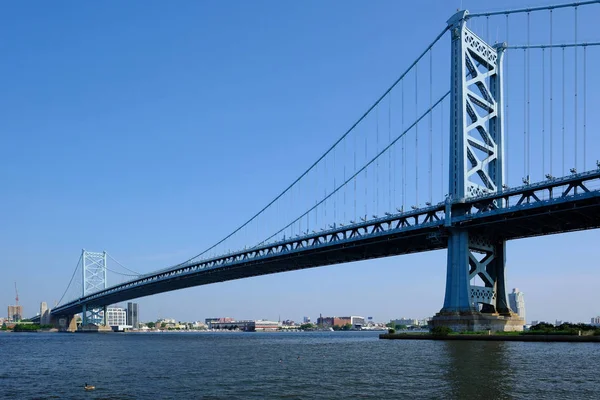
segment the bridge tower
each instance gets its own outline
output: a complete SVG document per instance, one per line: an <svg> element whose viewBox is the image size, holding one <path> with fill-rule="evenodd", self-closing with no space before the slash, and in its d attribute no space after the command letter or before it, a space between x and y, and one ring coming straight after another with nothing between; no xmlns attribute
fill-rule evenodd
<svg viewBox="0 0 600 400"><path fill-rule="evenodd" d="M503 74L502 68L505 43L491 46L466 27L467 11L459 11L447 21L451 35L450 153L449 182L449 194L446 200L446 211L454 216L460 216L468 212L463 205L466 198L503 190L504 174ZM505 241L494 236L494 232L472 231L468 229L448 226L448 248L446 288L443 308L432 320L432 326L447 326L454 330L522 330L523 320L517 318L508 306L505 283ZM484 284L475 284L478 279Z"/></svg>
<svg viewBox="0 0 600 400"><path fill-rule="evenodd" d="M83 249L82 252L83 291L83 297L93 293L107 288L107 254L105 251L101 253L95 252L90 252ZM105 306L101 308L93 308L89 305L84 305L82 315L82 325L85 326L89 324L102 325L106 325L106 318L107 314Z"/></svg>

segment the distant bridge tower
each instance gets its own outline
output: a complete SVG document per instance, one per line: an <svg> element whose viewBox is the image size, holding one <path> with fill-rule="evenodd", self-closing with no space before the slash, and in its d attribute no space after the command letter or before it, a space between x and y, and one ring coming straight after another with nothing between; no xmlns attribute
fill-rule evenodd
<svg viewBox="0 0 600 400"><path fill-rule="evenodd" d="M465 198L503 190L504 176L504 145L502 61L506 43L490 46L466 27L467 11L460 11L448 20L451 37L451 94L449 194L446 204L447 212L451 212L453 217L463 215L467 212L463 205ZM458 330L479 330L483 329L510 330L524 322L515 319L508 305L506 294L505 275L505 241L494 237L493 232L484 232L449 226L446 290L443 309L433 318L433 326L442 325ZM475 285L475 277L480 278L484 285ZM496 203L494 207L503 207L502 203Z"/></svg>
<svg viewBox="0 0 600 400"><path fill-rule="evenodd" d="M89 252L84 249L82 251L83 290L83 297L107 288L107 253ZM84 305L82 316L82 325L87 325L91 323L98 325L105 325L106 307L100 308L92 308L88 305Z"/></svg>

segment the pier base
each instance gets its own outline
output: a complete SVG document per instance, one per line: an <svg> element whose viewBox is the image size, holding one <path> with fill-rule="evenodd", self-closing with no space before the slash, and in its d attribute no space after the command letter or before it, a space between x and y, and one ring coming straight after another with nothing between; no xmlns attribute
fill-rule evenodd
<svg viewBox="0 0 600 400"><path fill-rule="evenodd" d="M92 333L102 333L113 332L112 328L110 326L104 325L86 324L88 325L82 326L84 325L80 326L77 332Z"/></svg>
<svg viewBox="0 0 600 400"><path fill-rule="evenodd" d="M477 312L465 312L461 313L437 313L429 322L429 328L432 329L439 326L449 327L453 332L463 332L468 331L477 332L481 331L502 332L518 332L523 331L523 326L525 325L525 321L517 315L513 313L506 315L497 314L497 313L492 314Z"/></svg>
<svg viewBox="0 0 600 400"><path fill-rule="evenodd" d="M77 315L70 315L68 316L51 317L50 322L52 326L60 332L73 332L77 331Z"/></svg>

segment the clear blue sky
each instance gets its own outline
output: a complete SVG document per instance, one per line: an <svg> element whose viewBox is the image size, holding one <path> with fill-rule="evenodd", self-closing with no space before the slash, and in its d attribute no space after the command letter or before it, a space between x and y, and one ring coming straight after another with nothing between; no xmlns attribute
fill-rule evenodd
<svg viewBox="0 0 600 400"><path fill-rule="evenodd" d="M212 244L260 208L311 163L356 120L443 28L446 20L461 6L475 11L522 6L523 1L428 1L418 2L381 1L283 2L116 2L4 3L0 8L0 76L0 181L3 188L0 203L0 312L14 302L13 282L17 281L26 316L34 314L42 300L52 304L61 297L82 249L108 252L126 266L144 273L180 262ZM138 300L143 321L165 316L187 321L216 316L299 319L304 315L365 315L380 320L404 316L425 317L437 312L443 303L446 252L433 252L266 276L177 291ZM528 319L586 320L600 313L600 300L597 252L598 231L515 241L508 244L508 285L525 291ZM600 6L581 13L580 38L600 39L587 21L600 18ZM600 146L597 136L589 141L588 164L598 157ZM567 28L556 27L556 37L568 37ZM598 78L589 78L588 88L598 89ZM522 24L513 28L523 37ZM539 153L531 161L539 165ZM547 2L531 1L532 6Z"/></svg>

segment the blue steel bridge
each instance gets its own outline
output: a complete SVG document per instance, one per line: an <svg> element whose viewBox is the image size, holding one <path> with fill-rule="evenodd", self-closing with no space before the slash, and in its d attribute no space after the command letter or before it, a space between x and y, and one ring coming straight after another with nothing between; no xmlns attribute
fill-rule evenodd
<svg viewBox="0 0 600 400"><path fill-rule="evenodd" d="M600 137L596 128L600 123L600 116L594 112L600 103L598 64L600 60L600 34L594 26L600 14L600 0L574 3L472 14L463 10L450 17L439 34L370 108L304 172L255 215L206 250L181 264L143 275L123 267L119 272L108 268L106 253L83 252L64 295L52 312L54 319L83 313L83 324L98 322L99 310L115 303L172 290L280 272L448 248L446 291L441 313L512 315L506 298L505 261L507 240L600 228ZM108 284L109 272L122 276L120 282ZM491 45L490 30L500 38Z"/></svg>

